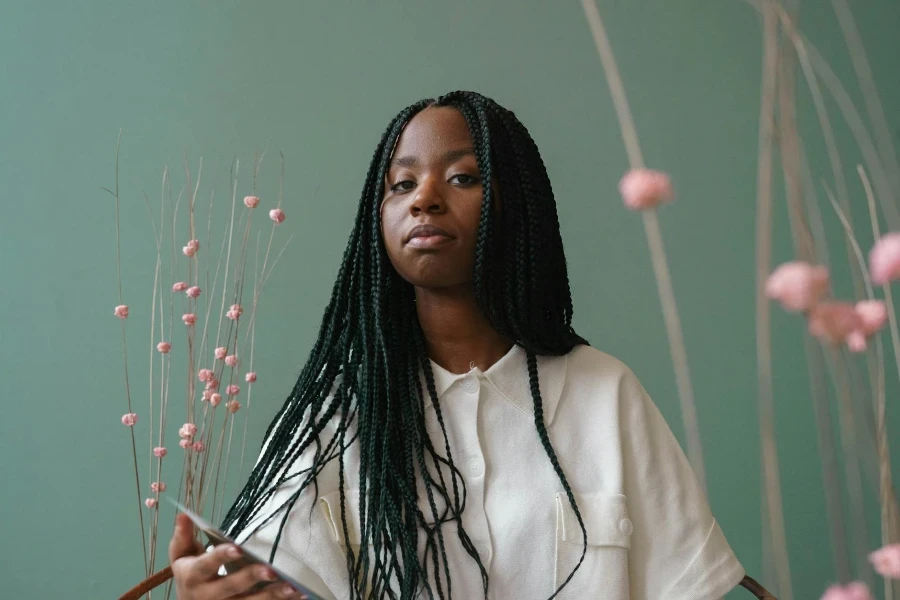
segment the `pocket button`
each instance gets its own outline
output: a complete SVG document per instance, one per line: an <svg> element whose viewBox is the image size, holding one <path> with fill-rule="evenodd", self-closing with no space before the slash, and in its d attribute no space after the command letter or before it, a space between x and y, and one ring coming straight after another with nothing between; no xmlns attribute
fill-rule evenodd
<svg viewBox="0 0 900 600"><path fill-rule="evenodd" d="M619 526L621 532L626 535L631 535L633 531L633 524L631 520L627 518L625 518L620 521Z"/></svg>

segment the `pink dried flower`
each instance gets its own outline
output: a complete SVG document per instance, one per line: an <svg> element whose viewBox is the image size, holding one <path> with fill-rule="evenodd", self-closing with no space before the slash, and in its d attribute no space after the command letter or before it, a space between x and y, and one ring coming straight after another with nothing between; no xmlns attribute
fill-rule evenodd
<svg viewBox="0 0 900 600"><path fill-rule="evenodd" d="M229 319L233 320L237 320L243 312L243 308L238 304L233 304L230 308L226 315Z"/></svg>
<svg viewBox="0 0 900 600"><path fill-rule="evenodd" d="M230 355L225 357L225 363L230 367L236 367L238 363L238 357L235 355Z"/></svg>
<svg viewBox="0 0 900 600"><path fill-rule="evenodd" d="M203 442L198 440L199 441L194 442L192 446L193 450L197 452L202 452L205 448L205 444L204 446Z"/></svg>
<svg viewBox="0 0 900 600"><path fill-rule="evenodd" d="M165 492L167 488L166 484L163 482L155 482L151 483L151 490L154 492Z"/></svg>
<svg viewBox="0 0 900 600"><path fill-rule="evenodd" d="M204 401L209 401L212 394L212 390L204 389L202 393L202 397L201 400Z"/></svg>
<svg viewBox="0 0 900 600"><path fill-rule="evenodd" d="M227 348L225 347L217 347L214 351L215 358L219 360L221 360L225 358L227 354Z"/></svg>
<svg viewBox="0 0 900 600"><path fill-rule="evenodd" d="M286 217L284 212L280 209L277 208L270 210L269 215L270 219L274 221L277 225L284 221Z"/></svg>
<svg viewBox="0 0 900 600"><path fill-rule="evenodd" d="M670 179L668 175L662 172L648 169L632 169L626 173L619 183L619 189L627 208L634 210L642 210L654 208L664 202L671 200L674 196Z"/></svg>
<svg viewBox="0 0 900 600"><path fill-rule="evenodd" d="M821 598L821 600L872 600L872 596L867 586L860 582L854 582L844 586L838 585L834 585L828 588Z"/></svg>
<svg viewBox="0 0 900 600"><path fill-rule="evenodd" d="M145 503L146 507L151 509L157 506L157 500L153 498L147 498L144 503Z"/></svg>
<svg viewBox="0 0 900 600"><path fill-rule="evenodd" d="M205 388L205 389L214 391L218 389L219 385L219 380L214 377L211 377L207 382Z"/></svg>
<svg viewBox="0 0 900 600"><path fill-rule="evenodd" d="M191 438L196 434L197 430L197 426L192 423L185 423L179 430L179 436L183 438Z"/></svg>
<svg viewBox="0 0 900 600"><path fill-rule="evenodd" d="M238 394L240 392L240 388L236 385L232 384L226 387L226 394L230 396L234 396Z"/></svg>
<svg viewBox="0 0 900 600"><path fill-rule="evenodd" d="M182 316L183 322L188 326L193 326L196 322L197 318L195 314L191 313L187 313Z"/></svg>
<svg viewBox="0 0 900 600"><path fill-rule="evenodd" d="M253 383L257 381L257 373L255 372L247 372L245 376L245 380L249 383Z"/></svg>
<svg viewBox="0 0 900 600"><path fill-rule="evenodd" d="M893 579L900 579L900 544L892 544L879 549L869 555L869 560L879 575Z"/></svg>
<svg viewBox="0 0 900 600"><path fill-rule="evenodd" d="M214 407L218 406L221 402L222 398L221 394L217 393L212 393L209 400L210 401L210 405Z"/></svg>
<svg viewBox="0 0 900 600"><path fill-rule="evenodd" d="M854 344L858 343L858 338L862 330L862 320L851 304L840 302L826 302L818 305L809 313L809 332L827 344L836 345L850 341ZM863 336L863 346L865 341Z"/></svg>
<svg viewBox="0 0 900 600"><path fill-rule="evenodd" d="M768 298L779 301L786 310L793 312L806 312L813 308L827 291L829 284L829 272L824 266L815 266L797 260L780 265L767 279L765 287L765 293Z"/></svg>
<svg viewBox="0 0 900 600"><path fill-rule="evenodd" d="M170 352L171 348L171 344L168 342L161 342L157 344L157 349L160 353L164 354L168 354Z"/></svg>
<svg viewBox="0 0 900 600"><path fill-rule="evenodd" d="M179 443L179 446L184 449L188 449L192 446L192 442L188 439L181 439Z"/></svg>
<svg viewBox="0 0 900 600"><path fill-rule="evenodd" d="M184 246L182 250L184 255L188 257L193 257L196 253L196 249L195 249L190 246Z"/></svg>
<svg viewBox="0 0 900 600"><path fill-rule="evenodd" d="M197 286L193 286L186 289L186 294L190 297L195 299L199 297L201 293L201 288Z"/></svg>
<svg viewBox="0 0 900 600"><path fill-rule="evenodd" d="M187 290L188 286L189 285L185 282L178 282L173 285L172 290L174 292L182 292Z"/></svg>
<svg viewBox="0 0 900 600"><path fill-rule="evenodd" d="M136 413L127 413L122 416L121 421L123 425L130 427L134 426L138 422L138 417Z"/></svg>
<svg viewBox="0 0 900 600"><path fill-rule="evenodd" d="M127 318L129 314L129 310L127 305L119 305L115 307L114 314L117 318L123 319Z"/></svg>
<svg viewBox="0 0 900 600"><path fill-rule="evenodd" d="M198 375L199 381L206 382L213 378L213 371L207 368L199 369Z"/></svg>
<svg viewBox="0 0 900 600"><path fill-rule="evenodd" d="M890 233L880 238L875 244L869 254L869 268L872 281L877 285L885 285L900 277L900 233Z"/></svg>
<svg viewBox="0 0 900 600"><path fill-rule="evenodd" d="M156 457L161 458L167 455L167 449L164 447L156 447L153 449L153 453Z"/></svg>
<svg viewBox="0 0 900 600"><path fill-rule="evenodd" d="M227 411L232 414L237 412L241 407L241 403L236 400L230 400L226 405Z"/></svg>
<svg viewBox="0 0 900 600"><path fill-rule="evenodd" d="M255 196L246 196L243 201L246 207L251 208L255 208L259 205L260 199Z"/></svg>
<svg viewBox="0 0 900 600"><path fill-rule="evenodd" d="M862 330L868 337L882 329L886 324L888 317L887 307L883 301L877 300L867 300L858 302L855 306L856 311L862 321Z"/></svg>

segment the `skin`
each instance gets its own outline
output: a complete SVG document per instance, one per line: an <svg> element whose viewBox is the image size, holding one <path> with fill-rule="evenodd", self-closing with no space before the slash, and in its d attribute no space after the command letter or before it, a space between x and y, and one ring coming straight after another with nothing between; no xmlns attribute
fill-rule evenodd
<svg viewBox="0 0 900 600"><path fill-rule="evenodd" d="M401 277L414 286L418 318L424 333L429 358L452 373L468 373L472 364L485 371L508 352L512 343L495 331L477 306L473 281L476 241L482 201L482 182L466 121L456 109L445 107L428 107L411 119L398 140L385 181L381 212L383 241L390 261ZM226 553L241 550L235 545L222 545L207 554L196 537L190 520L184 515L178 515L169 553L179 600L212 600L241 599L254 600L297 599L305 597L281 585L271 585L251 596L246 592L260 581L274 580L275 574L263 566L246 567L223 577L217 574L220 566L234 559ZM415 228L423 225L439 228L444 234L409 238Z"/></svg>

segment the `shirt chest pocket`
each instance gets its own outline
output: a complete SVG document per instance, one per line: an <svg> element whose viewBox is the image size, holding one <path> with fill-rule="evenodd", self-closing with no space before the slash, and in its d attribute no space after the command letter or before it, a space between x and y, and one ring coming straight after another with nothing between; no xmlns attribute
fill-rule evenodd
<svg viewBox="0 0 900 600"><path fill-rule="evenodd" d="M575 500L582 517L587 536L587 546L583 562L557 598L566 599L602 598L606 600L629 600L628 555L633 527L627 513L626 496L620 495L575 493ZM566 493L558 493L555 498L557 519L555 589L563 584L578 564L584 549L584 534Z"/></svg>

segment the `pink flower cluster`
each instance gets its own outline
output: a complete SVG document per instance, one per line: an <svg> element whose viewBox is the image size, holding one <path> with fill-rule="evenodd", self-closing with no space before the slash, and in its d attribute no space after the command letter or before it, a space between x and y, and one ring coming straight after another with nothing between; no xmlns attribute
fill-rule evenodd
<svg viewBox="0 0 900 600"><path fill-rule="evenodd" d="M179 435L181 438L188 439L192 438L197 432L197 426L192 423L185 423L179 430Z"/></svg>
<svg viewBox="0 0 900 600"><path fill-rule="evenodd" d="M127 413L122 416L121 420L122 424L129 427L133 427L138 421L138 417L136 413Z"/></svg>
<svg viewBox="0 0 900 600"><path fill-rule="evenodd" d="M285 220L286 216L283 210L277 208L270 210L269 215L270 219L276 224L280 224Z"/></svg>
<svg viewBox="0 0 900 600"><path fill-rule="evenodd" d="M619 190L626 207L631 210L645 210L655 208L661 204L673 199L674 194L670 178L666 173L649 169L632 169L626 173L619 183Z"/></svg>
<svg viewBox="0 0 900 600"><path fill-rule="evenodd" d="M900 579L900 544L893 544L884 547L870 554L869 559L875 570L879 575L893 579Z"/></svg>
<svg viewBox="0 0 900 600"><path fill-rule="evenodd" d="M229 355L225 357L225 362L228 366L233 368L237 366L238 362L238 357L235 355Z"/></svg>
<svg viewBox="0 0 900 600"><path fill-rule="evenodd" d="M151 485L151 490L154 492L165 492L167 488L166 484L163 482L152 482Z"/></svg>
<svg viewBox="0 0 900 600"><path fill-rule="evenodd" d="M828 291L830 280L828 270L822 266L815 266L804 262L794 261L779 266L768 278L765 285L765 294L771 299L779 301L786 310L806 314L810 333L826 343L837 346L845 343L852 352L863 352L867 347L867 339L883 328L887 320L887 308L881 300L867 300L853 304L845 302L821 301Z"/></svg>
<svg viewBox="0 0 900 600"><path fill-rule="evenodd" d="M128 305L117 305L114 310L114 315L121 319L127 319L129 312Z"/></svg>
<svg viewBox="0 0 900 600"><path fill-rule="evenodd" d="M253 383L257 381L257 373L255 372L247 372L245 376L245 380L249 383Z"/></svg>
<svg viewBox="0 0 900 600"><path fill-rule="evenodd" d="M834 585L828 588L821 598L821 600L874 600L867 586L860 582L854 582L844 586L838 585Z"/></svg>
<svg viewBox="0 0 900 600"><path fill-rule="evenodd" d="M255 208L259 205L260 199L256 196L246 196L243 201L246 207L251 209Z"/></svg>
<svg viewBox="0 0 900 600"><path fill-rule="evenodd" d="M243 312L243 308L239 304L235 304L230 307L229 311L227 311L226 315L229 319L233 320L237 320Z"/></svg>
<svg viewBox="0 0 900 600"><path fill-rule="evenodd" d="M191 239L183 249L183 254L189 257L193 257L199 249L200 247L199 241L195 239Z"/></svg>

